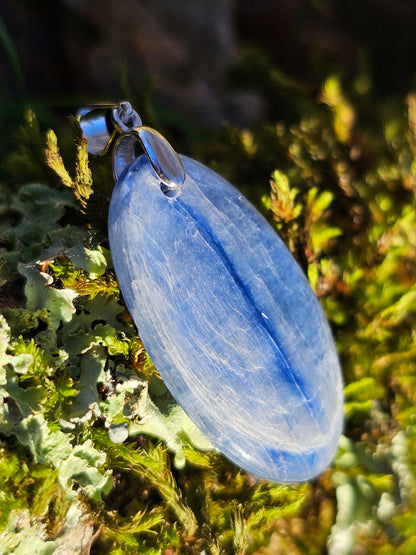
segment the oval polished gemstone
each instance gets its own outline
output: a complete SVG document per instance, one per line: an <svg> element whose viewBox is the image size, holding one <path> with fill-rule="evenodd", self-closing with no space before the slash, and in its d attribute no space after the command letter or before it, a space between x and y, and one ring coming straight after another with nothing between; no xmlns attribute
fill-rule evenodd
<svg viewBox="0 0 416 555"><path fill-rule="evenodd" d="M334 456L342 426L343 402L341 373L330 329L322 310L302 271L274 230L241 193L213 171L188 157L180 156L187 175L178 198L168 198L161 190L160 184L147 158L141 155L127 169L116 184L111 201L109 220L110 245L115 269L126 304L137 326L144 345L170 391L196 425L225 456L256 476L282 482L304 481L322 472Z"/></svg>

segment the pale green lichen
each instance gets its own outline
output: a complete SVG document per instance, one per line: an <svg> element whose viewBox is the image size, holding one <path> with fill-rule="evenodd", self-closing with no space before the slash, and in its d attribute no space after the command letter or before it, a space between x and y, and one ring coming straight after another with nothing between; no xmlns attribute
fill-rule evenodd
<svg viewBox="0 0 416 555"><path fill-rule="evenodd" d="M40 130L32 113L20 134L18 151L6 163L19 187L1 189L0 245L2 302L0 325L0 544L5 552L23 553L29 544L40 553L61 552L71 544L81 552L76 533L82 526L87 544L98 530L96 553L159 553L169 549L181 553L325 553L411 553L415 540L416 520L414 515L416 462L414 408L416 404L415 289L416 248L415 107L414 95L407 96L408 117L404 117L404 98L397 110L389 109L380 131L362 124L360 99L351 100L335 76L323 82L320 106L310 103L308 92L275 71L262 72L269 86L291 88L302 101L302 116L289 125L269 123L254 130L225 129L220 147L206 145L215 155L215 168L249 191L275 224L309 277L332 324L345 376L345 428L333 466L313 483L288 487L254 480L215 453L170 396L145 351L121 299L106 241L102 198L97 200L98 189L105 188L102 170L94 174L94 196L84 144L77 143L75 169L67 170L53 134L49 133L49 162L72 193L56 185L55 176L45 168Z"/></svg>

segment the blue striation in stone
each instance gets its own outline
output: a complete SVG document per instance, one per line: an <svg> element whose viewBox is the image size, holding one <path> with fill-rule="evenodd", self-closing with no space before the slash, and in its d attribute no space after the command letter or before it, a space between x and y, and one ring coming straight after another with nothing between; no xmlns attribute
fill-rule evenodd
<svg viewBox="0 0 416 555"><path fill-rule="evenodd" d="M145 347L172 394L198 427L224 455L243 468L260 477L282 482L304 481L322 472L334 456L342 426L343 401L341 373L330 330L322 310L302 271L274 230L240 193L220 176L192 159L180 156L187 175L180 194L176 199L165 196L147 158L142 155L132 163L116 184L111 201L109 220L110 245L116 273L127 305L137 326Z"/></svg>

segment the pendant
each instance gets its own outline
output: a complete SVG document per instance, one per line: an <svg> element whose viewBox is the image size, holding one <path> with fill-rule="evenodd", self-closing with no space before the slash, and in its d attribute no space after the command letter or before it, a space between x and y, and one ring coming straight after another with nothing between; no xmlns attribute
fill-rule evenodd
<svg viewBox="0 0 416 555"><path fill-rule="evenodd" d="M331 332L321 307L301 269L275 231L238 190L210 169L190 158L178 155L160 134L141 125L140 119L127 102L114 106L92 107L80 112L80 122L93 153L100 154L114 141L114 172L117 180L112 196L109 214L109 238L113 263L125 302L136 324L144 346L170 391L194 423L226 457L253 475L278 482L296 482L308 480L322 472L334 457L343 423L343 401L341 372ZM142 146L144 153L136 157L136 145Z"/></svg>

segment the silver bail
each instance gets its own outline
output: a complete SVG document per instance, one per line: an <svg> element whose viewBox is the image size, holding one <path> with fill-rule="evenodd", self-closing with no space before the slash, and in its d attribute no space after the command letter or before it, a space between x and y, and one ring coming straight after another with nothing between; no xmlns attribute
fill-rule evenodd
<svg viewBox="0 0 416 555"><path fill-rule="evenodd" d="M92 106L85 107L77 111L77 117L83 134L87 140L87 149L90 154L98 155L102 155L106 154L115 135L115 129L111 121L111 112L115 105L100 104Z"/></svg>
<svg viewBox="0 0 416 555"><path fill-rule="evenodd" d="M163 185L162 189L169 196L175 196L178 192L185 179L185 171L182 163L178 155L165 138L153 129L143 126L140 118L129 102L121 102L117 104L97 104L80 109L77 114L78 120L83 133L87 140L87 149L89 153L97 155L106 155L114 143L113 156L113 170L115 178L118 179L123 171L137 156L137 145L143 149L153 169Z"/></svg>
<svg viewBox="0 0 416 555"><path fill-rule="evenodd" d="M185 171L181 161L177 153L163 136L153 129L146 127L141 127L137 129L122 135L117 139L113 154L113 170L115 178L118 179L123 171L137 156L137 147L141 146L145 153L156 175L165 186L164 191L178 192L185 179Z"/></svg>
<svg viewBox="0 0 416 555"><path fill-rule="evenodd" d="M140 117L133 109L129 102L121 102L116 104L97 104L85 107L78 110L77 115L78 120L83 133L87 140L88 144L87 149L89 153L96 155L106 155L109 149L116 136L133 130L140 127L142 124Z"/></svg>

